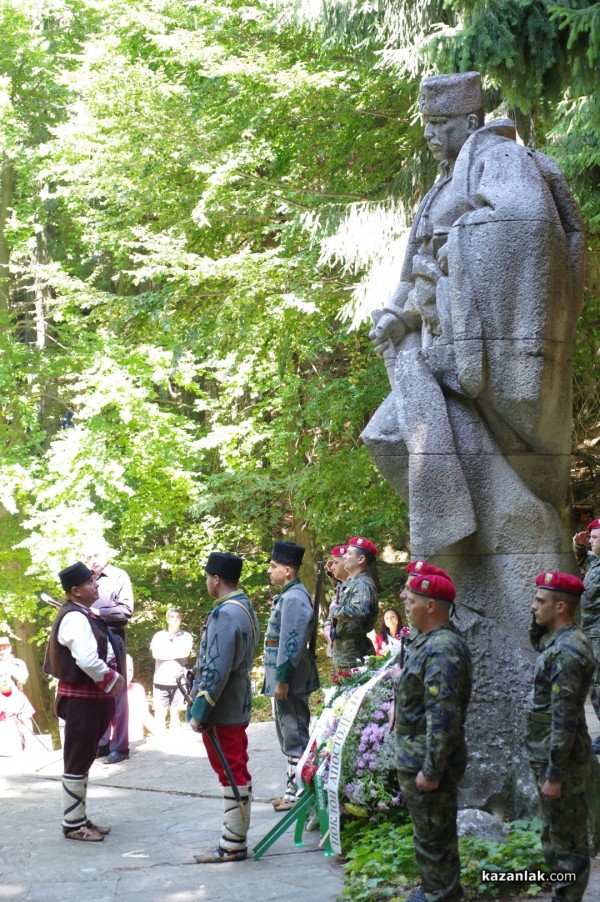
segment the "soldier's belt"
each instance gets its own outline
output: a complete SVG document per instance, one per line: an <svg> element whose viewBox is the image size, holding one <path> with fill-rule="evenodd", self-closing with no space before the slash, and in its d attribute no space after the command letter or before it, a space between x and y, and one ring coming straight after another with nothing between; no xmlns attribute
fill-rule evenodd
<svg viewBox="0 0 600 902"><path fill-rule="evenodd" d="M550 724L552 719L550 713L538 712L528 712L527 716L528 720L536 723L545 724Z"/></svg>
<svg viewBox="0 0 600 902"><path fill-rule="evenodd" d="M426 723L424 722L413 724L396 724L395 729L397 733L411 737L413 737L426 734Z"/></svg>
<svg viewBox="0 0 600 902"><path fill-rule="evenodd" d="M265 639L265 647L276 648L280 645L278 640Z"/></svg>

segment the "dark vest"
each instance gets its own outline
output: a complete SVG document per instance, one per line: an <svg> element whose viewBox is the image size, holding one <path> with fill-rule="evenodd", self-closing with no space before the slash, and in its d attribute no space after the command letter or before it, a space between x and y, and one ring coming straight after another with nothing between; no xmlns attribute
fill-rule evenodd
<svg viewBox="0 0 600 902"><path fill-rule="evenodd" d="M62 620L69 612L76 612L87 618L89 622L98 646L98 655L105 663L107 660L108 640L108 628L105 622L92 614L85 609L68 600L61 607L52 628L46 652L44 664L44 672L68 683L77 684L95 684L91 677L78 667L68 647L62 645L58 642L57 635Z"/></svg>

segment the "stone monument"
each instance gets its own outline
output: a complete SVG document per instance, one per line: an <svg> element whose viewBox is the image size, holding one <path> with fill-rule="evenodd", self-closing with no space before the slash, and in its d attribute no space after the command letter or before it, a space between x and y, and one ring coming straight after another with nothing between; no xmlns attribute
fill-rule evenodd
<svg viewBox="0 0 600 902"><path fill-rule="evenodd" d="M572 571L573 561L565 522L570 473L572 344L582 299L584 239L580 214L563 175L551 158L517 143L514 124L505 118L485 124L479 72L428 77L421 84L420 107L428 146L440 165L440 175L417 209L397 287L384 311L376 311L370 338L386 363L392 390L365 429L363 438L379 470L409 506L411 557L423 557L447 569L457 584L459 626L467 635L475 663L475 688L469 720L470 763L464 783L465 802L512 816L529 807L529 770L523 754L523 703L531 684L533 658L527 635L535 575L544 570Z"/></svg>

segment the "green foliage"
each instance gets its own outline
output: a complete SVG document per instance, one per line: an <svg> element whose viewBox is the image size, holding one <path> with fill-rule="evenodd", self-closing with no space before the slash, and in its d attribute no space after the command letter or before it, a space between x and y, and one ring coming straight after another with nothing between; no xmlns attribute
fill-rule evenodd
<svg viewBox="0 0 600 902"><path fill-rule="evenodd" d="M396 278L411 211L434 176L416 113L418 76L437 62L460 67L482 64L494 96L520 105L534 132L563 166L581 200L592 237L597 234L598 106L588 87L599 53L594 5L520 0L490 4L441 0L432 4L327 2L317 28L302 3L160 0L3 0L0 4L0 439L0 495L3 548L0 594L8 622L28 617L44 632L48 619L35 598L39 587L57 591L56 570L78 556L86 534L104 532L133 578L138 602L130 639L141 656L166 607L176 598L195 630L210 603L203 592L202 563L209 547L230 548L246 556L245 580L262 614L269 602L263 571L272 539L284 533L307 545L307 582L322 551L358 530L395 549L404 543L407 509L377 474L360 441L360 432L388 390L384 369L365 339L371 310L384 304ZM591 431L596 409L587 388L577 402ZM595 283L588 279L586 318L596 307ZM74 410L74 429L60 429L68 405ZM577 360L594 352L586 343Z"/></svg>
<svg viewBox="0 0 600 902"><path fill-rule="evenodd" d="M466 886L476 887L477 896L498 896L502 888L497 884L480 882L482 869L492 872L504 871L513 872L545 870L547 865L543 856L540 839L541 824L537 821L516 821L507 825L506 839L502 842L494 842L471 837L462 837L459 841L459 849L461 860L461 882ZM527 896L539 895L541 887L536 884L528 884ZM507 888L514 890L516 885L511 883Z"/></svg>
<svg viewBox="0 0 600 902"><path fill-rule="evenodd" d="M137 606L129 638L139 674L149 666L148 642L173 600L183 608L187 626L198 634L207 609L202 564L210 547L229 548L245 555L244 581L264 619L270 594L263 574L273 538L285 532L308 545L306 580L312 582L311 559L359 527L383 545L405 534L406 510L379 478L360 443L360 432L387 390L385 372L364 338L339 318L363 269L321 258L321 241L343 221L349 204L367 204L397 189L399 160L411 158L416 126L405 115L411 85L399 90L393 77L338 49L327 48L310 30L284 22L270 3L211 3L54 0L50 7L7 0L1 5L3 53L0 110L13 178L0 237L10 262L6 328L0 330L0 434L6 450L0 469L4 548L0 589L8 622L28 617L46 630L49 612L39 610L35 592L43 587L58 595L56 571L79 556L87 534L104 533L133 579ZM60 429L67 407L74 410L74 428Z"/></svg>
<svg viewBox="0 0 600 902"><path fill-rule="evenodd" d="M412 826L402 808L394 821L387 820L375 825L368 821L350 821L343 829L342 839L343 847L349 849L344 866L344 889L340 898L362 902L372 902L397 897L401 888L418 882L418 871L415 859Z"/></svg>
<svg viewBox="0 0 600 902"><path fill-rule="evenodd" d="M381 902L388 899L401 899L410 892L410 887L418 882L419 875L414 855L412 827L405 811L401 809L395 818L375 825L368 821L349 821L343 829L342 843L348 850L344 867L344 888L341 898L363 902ZM540 824L536 821L516 821L507 825L505 841L496 842L470 837L459 838L459 850L461 861L461 882L466 889L468 899L474 891L476 898L491 898L499 896L503 887L512 892L523 884L481 883L482 868L491 872L502 871L512 872L546 870L540 842ZM528 884L527 896L535 896L541 892L541 887L536 884Z"/></svg>

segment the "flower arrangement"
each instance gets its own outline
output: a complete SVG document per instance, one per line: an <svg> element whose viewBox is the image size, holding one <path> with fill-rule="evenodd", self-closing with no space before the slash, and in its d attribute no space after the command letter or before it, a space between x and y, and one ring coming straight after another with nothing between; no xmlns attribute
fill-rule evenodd
<svg viewBox="0 0 600 902"><path fill-rule="evenodd" d="M345 744L342 759L342 779L344 788L342 802L345 812L351 815L365 817L389 811L402 805L403 798L397 780L395 756L395 740L389 726L389 714L392 702L393 689L390 675L386 674L365 698Z"/></svg>
<svg viewBox="0 0 600 902"><path fill-rule="evenodd" d="M355 817L372 817L399 807L403 803L396 776L394 737L389 728L389 716L393 693L391 674L386 673L364 698L346 741L343 752L340 797L343 814ZM313 742L302 772L303 781L311 783L319 767L323 766L324 784L326 788L332 742L347 702L358 687L369 681L390 659L386 657L368 657L364 666L338 672L324 695L324 704L313 738Z"/></svg>

